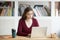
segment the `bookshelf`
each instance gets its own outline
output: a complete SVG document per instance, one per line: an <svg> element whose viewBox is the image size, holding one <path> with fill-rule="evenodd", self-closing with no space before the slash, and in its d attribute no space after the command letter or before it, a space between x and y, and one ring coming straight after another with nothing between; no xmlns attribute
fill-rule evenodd
<svg viewBox="0 0 60 40"><path fill-rule="evenodd" d="M0 16L14 16L14 2L12 1L0 1Z"/></svg>
<svg viewBox="0 0 60 40"><path fill-rule="evenodd" d="M18 16L20 16L21 17L23 13L25 8L28 7L32 7L32 8L34 12L34 16L39 16L37 17L45 16L43 17L47 16L51 16L51 2L50 1L48 2L41 1L43 2L39 1L41 2L37 1L39 2L33 1L35 2L31 1L28 1L30 2L26 1L25 2L23 1L19 1L18 4L19 5L18 8ZM36 12L36 10L37 10L37 11ZM39 12L39 13L38 14L38 12Z"/></svg>

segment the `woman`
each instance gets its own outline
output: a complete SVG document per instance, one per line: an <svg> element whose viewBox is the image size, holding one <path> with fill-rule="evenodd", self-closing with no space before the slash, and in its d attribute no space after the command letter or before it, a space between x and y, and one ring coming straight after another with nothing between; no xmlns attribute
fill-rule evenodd
<svg viewBox="0 0 60 40"><path fill-rule="evenodd" d="M17 34L19 36L29 36L27 35L31 34L32 27L38 27L39 26L37 20L34 18L33 17L34 13L32 9L33 8L27 7L24 11L24 12L21 19L19 21Z"/></svg>

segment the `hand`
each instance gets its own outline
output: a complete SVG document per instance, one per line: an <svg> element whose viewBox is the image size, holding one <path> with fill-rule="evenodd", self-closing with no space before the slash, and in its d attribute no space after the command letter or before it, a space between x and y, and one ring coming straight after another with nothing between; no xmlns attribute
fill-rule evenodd
<svg viewBox="0 0 60 40"><path fill-rule="evenodd" d="M31 34L28 34L28 37L31 37Z"/></svg>
<svg viewBox="0 0 60 40"><path fill-rule="evenodd" d="M28 34L28 36L31 36L31 34Z"/></svg>

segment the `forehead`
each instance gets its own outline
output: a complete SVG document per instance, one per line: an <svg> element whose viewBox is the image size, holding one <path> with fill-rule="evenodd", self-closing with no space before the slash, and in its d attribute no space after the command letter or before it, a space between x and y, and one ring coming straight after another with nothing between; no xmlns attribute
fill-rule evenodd
<svg viewBox="0 0 60 40"><path fill-rule="evenodd" d="M31 11L27 12L27 14L32 14L33 12L34 11Z"/></svg>

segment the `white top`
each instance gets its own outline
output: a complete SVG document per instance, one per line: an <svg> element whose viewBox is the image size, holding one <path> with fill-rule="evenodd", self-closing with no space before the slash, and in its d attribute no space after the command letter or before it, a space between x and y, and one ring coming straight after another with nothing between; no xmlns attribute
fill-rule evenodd
<svg viewBox="0 0 60 40"><path fill-rule="evenodd" d="M32 24L32 19L27 19L29 20L25 20L25 22L28 28L30 28Z"/></svg>

